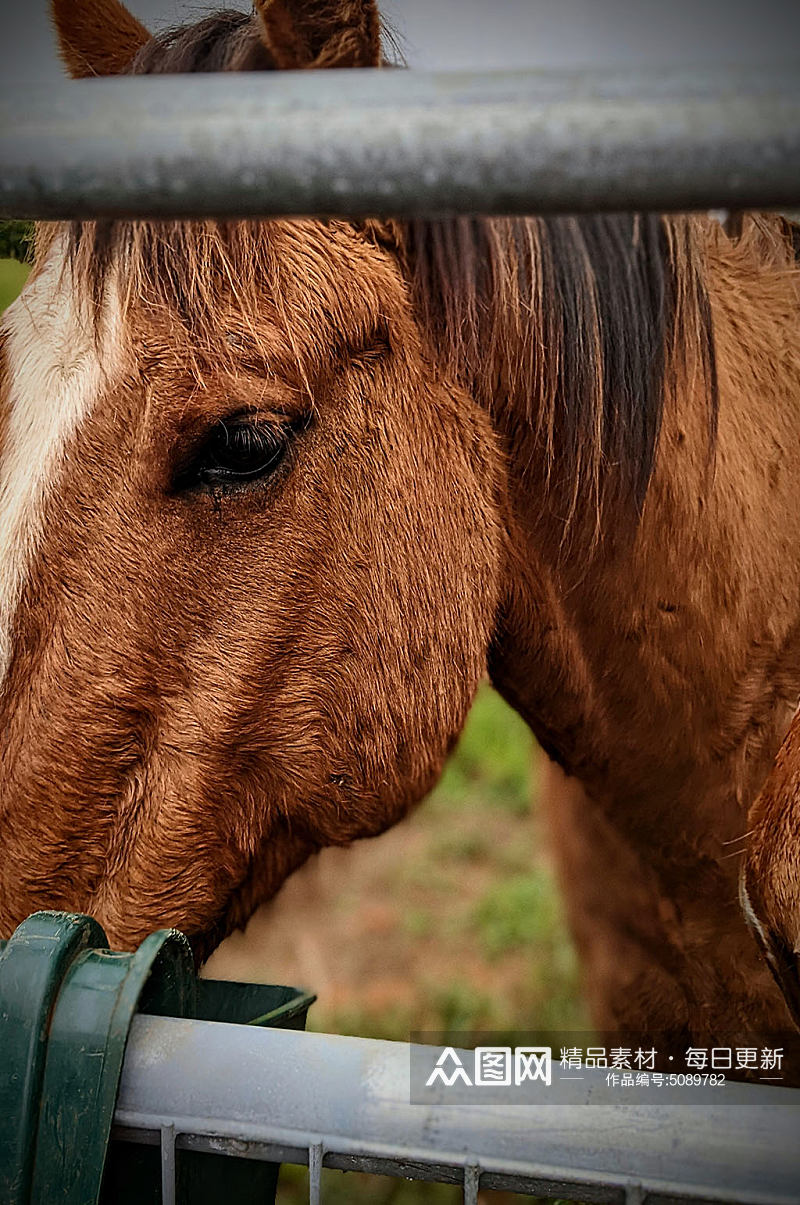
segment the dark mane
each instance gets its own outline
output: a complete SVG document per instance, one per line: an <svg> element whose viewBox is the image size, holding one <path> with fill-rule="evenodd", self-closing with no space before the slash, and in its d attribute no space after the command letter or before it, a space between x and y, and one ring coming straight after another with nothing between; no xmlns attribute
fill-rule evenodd
<svg viewBox="0 0 800 1205"><path fill-rule="evenodd" d="M610 483L641 509L654 465L667 388L678 356L692 356L707 379L712 443L716 422L717 396L712 323L696 230L702 219L635 214L507 219L462 218L410 224L410 248L415 294L435 346L446 348L447 365L490 407L505 406L522 413L544 442L552 474L574 495L598 492Z"/></svg>
<svg viewBox="0 0 800 1205"><path fill-rule="evenodd" d="M655 462L665 401L675 373L699 372L705 376L712 450L716 424L717 398L713 334L698 219L632 215L593 216L506 219L472 218L413 222L400 228L414 300L435 358L492 411L505 410L512 423L525 420L541 442L553 483L568 491L570 511L579 497L598 502L611 491L641 510ZM84 282L99 306L110 267L118 265L129 296L153 296L191 326L197 339L214 334L221 286L231 285L242 308L255 310L275 271L270 249L271 222L73 222L68 233L69 258L76 281Z"/></svg>
<svg viewBox="0 0 800 1205"><path fill-rule="evenodd" d="M607 483L641 509L655 462L667 387L679 356L706 374L712 447L717 405L712 323L704 282L703 219L626 214L510 219L465 218L412 222L400 228L416 304L437 357L489 407L507 406L533 426L544 445L554 481L566 483L573 496L598 496ZM171 304L200 327L213 321L215 297L222 274L235 282L241 298L255 297L264 284L269 222L191 223L98 222L73 224L69 233L70 257L78 279L90 281L95 298L100 298L109 266L120 262L134 291L144 282ZM132 74L267 70L274 66L260 38L254 15L222 10L193 25L161 33L141 49L130 68Z"/></svg>
<svg viewBox="0 0 800 1205"><path fill-rule="evenodd" d="M175 28L156 35L138 52L128 71L134 75L202 73L228 71L274 70L275 64L260 36L257 16L252 13L245 13L235 10L219 10L208 15L195 24ZM386 66L402 64L403 55L399 40L388 23L381 18L381 38Z"/></svg>
<svg viewBox="0 0 800 1205"><path fill-rule="evenodd" d="M179 27L158 34L139 51L128 70L134 75L202 73L228 71L272 70L275 66L259 35L257 21L254 15L232 10L222 10L211 14L193 25Z"/></svg>

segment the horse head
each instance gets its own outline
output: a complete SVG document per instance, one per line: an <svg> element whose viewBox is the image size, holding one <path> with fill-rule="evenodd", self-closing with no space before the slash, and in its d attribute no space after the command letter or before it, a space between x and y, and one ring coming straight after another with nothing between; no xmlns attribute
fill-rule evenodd
<svg viewBox="0 0 800 1205"><path fill-rule="evenodd" d="M4 316L0 347L0 933L7 934L29 911L48 906L95 914L116 946L133 946L152 928L173 923L191 935L200 954L249 916L313 850L383 831L430 789L454 743L483 673L500 600L504 542L503 462L486 412L434 361L415 312L391 227L343 220L239 223L88 223L39 228L36 264L23 294ZM207 69L366 66L381 63L378 15L371 0L271 0L251 14L221 14L198 27L155 39L115 0L57 1L53 7L63 57L73 76Z"/></svg>

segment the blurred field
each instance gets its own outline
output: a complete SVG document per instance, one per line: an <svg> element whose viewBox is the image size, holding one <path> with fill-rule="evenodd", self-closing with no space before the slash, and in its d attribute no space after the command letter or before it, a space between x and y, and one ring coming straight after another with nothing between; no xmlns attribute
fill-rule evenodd
<svg viewBox="0 0 800 1205"><path fill-rule="evenodd" d="M14 260L0 260L0 312L6 308L14 299L22 287L29 272L28 266L19 263Z"/></svg>
<svg viewBox="0 0 800 1205"><path fill-rule="evenodd" d="M320 997L310 1013L311 1029L407 1041L412 1031L431 1031L457 1039L468 1032L550 1028L576 1031L586 1028L573 951L566 931L543 834L535 809L538 756L531 735L521 720L487 687L482 687L460 742L438 787L411 817L389 833L346 850L327 850L292 878L274 902L257 912L245 933L233 934L209 961L206 974L311 987ZM325 1171L324 1196L327 1205L454 1205L462 1199L458 1188ZM287 1167L282 1171L281 1205L298 1205L307 1198L307 1171ZM11 261L0 261L0 309L11 302L28 270ZM481 1193L485 1205L526 1200L498 1193Z"/></svg>

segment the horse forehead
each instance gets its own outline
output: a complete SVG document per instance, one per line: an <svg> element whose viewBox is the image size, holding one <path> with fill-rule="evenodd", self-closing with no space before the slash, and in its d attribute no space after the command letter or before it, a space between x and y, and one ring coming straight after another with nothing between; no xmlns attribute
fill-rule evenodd
<svg viewBox="0 0 800 1205"><path fill-rule="evenodd" d="M101 326L96 329L88 301L74 286L69 272L64 270L64 253L56 246L20 296L4 314L0 326L3 345L2 418L2 443L0 447L0 686L12 656L15 619L24 588L35 564L45 535L45 506L66 470L65 450L111 383L118 369L114 352L118 307L115 290L110 288Z"/></svg>

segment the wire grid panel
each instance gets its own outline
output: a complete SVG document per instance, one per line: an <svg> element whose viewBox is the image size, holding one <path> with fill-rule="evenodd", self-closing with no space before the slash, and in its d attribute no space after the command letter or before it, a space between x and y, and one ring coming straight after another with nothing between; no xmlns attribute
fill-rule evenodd
<svg viewBox="0 0 800 1205"><path fill-rule="evenodd" d="M643 1201L675 1200L674 1186L664 1184L664 1193L646 1193L644 1185L633 1177L583 1177L575 1171L544 1166L490 1171L466 1153L444 1162L405 1153L394 1158L368 1154L344 1153L319 1141L310 1141L308 1148L224 1136L218 1133L183 1132L172 1123L166 1123L157 1131L137 1127L130 1116L123 1114L124 1121L114 1127L114 1138L127 1142L156 1143L160 1145L162 1204L174 1205L176 1201L176 1148L249 1159L309 1166L309 1205L322 1205L322 1170L328 1169L442 1183L462 1186L464 1205L477 1205L480 1189L496 1189L518 1194L563 1198L566 1193L585 1202L609 1202L636 1205ZM705 1193L701 1196L686 1195L685 1185L682 1200L710 1200Z"/></svg>

